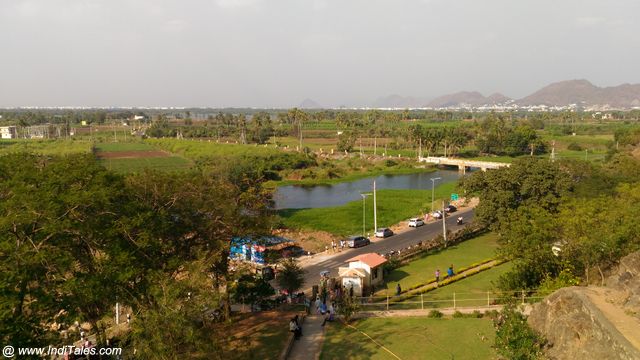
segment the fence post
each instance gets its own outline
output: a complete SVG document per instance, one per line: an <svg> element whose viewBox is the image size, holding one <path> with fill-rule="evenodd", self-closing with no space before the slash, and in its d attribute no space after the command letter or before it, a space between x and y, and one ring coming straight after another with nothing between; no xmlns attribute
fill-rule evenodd
<svg viewBox="0 0 640 360"><path fill-rule="evenodd" d="M523 288L521 295L522 293L521 297L522 295L522 302L523 306L525 303L525 291Z"/></svg>
<svg viewBox="0 0 640 360"><path fill-rule="evenodd" d="M455 310L456 306L456 295L454 291L453 296L453 307Z"/></svg>
<svg viewBox="0 0 640 360"><path fill-rule="evenodd" d="M491 292L487 291L487 306L490 306L490 293Z"/></svg>
<svg viewBox="0 0 640 360"><path fill-rule="evenodd" d="M388 312L389 308L389 296L387 293L386 305L386 309Z"/></svg>
<svg viewBox="0 0 640 360"><path fill-rule="evenodd" d="M424 302L423 295L421 292L421 307L423 311L424 309Z"/></svg>

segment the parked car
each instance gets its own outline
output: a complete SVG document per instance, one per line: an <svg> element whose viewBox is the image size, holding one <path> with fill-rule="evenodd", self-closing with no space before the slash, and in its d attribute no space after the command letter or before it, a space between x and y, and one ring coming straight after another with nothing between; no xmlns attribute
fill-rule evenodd
<svg viewBox="0 0 640 360"><path fill-rule="evenodd" d="M442 217L442 212L439 210L437 210L435 211L430 215L435 219L441 219Z"/></svg>
<svg viewBox="0 0 640 360"><path fill-rule="evenodd" d="M446 210L444 211L448 213L452 213L458 210L457 209L454 205L449 205L447 206L446 206L444 210Z"/></svg>
<svg viewBox="0 0 640 360"><path fill-rule="evenodd" d="M394 235L393 231L388 228L380 228L375 232L375 236L379 238L385 238Z"/></svg>
<svg viewBox="0 0 640 360"><path fill-rule="evenodd" d="M411 227L418 227L424 225L424 221L422 219L418 218L411 218L409 221L408 226Z"/></svg>
<svg viewBox="0 0 640 360"><path fill-rule="evenodd" d="M351 236L347 241L347 246L350 248L355 248L365 246L370 244L370 240L367 238L363 236Z"/></svg>

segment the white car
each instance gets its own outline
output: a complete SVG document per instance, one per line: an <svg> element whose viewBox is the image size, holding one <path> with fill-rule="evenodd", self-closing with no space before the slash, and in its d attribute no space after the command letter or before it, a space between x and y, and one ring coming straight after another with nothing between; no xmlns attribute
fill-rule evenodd
<svg viewBox="0 0 640 360"><path fill-rule="evenodd" d="M424 225L424 221L422 219L418 218L411 218L409 221L408 226L411 227L418 227Z"/></svg>
<svg viewBox="0 0 640 360"><path fill-rule="evenodd" d="M441 219L442 217L442 212L439 210L435 211L430 215L435 219Z"/></svg>

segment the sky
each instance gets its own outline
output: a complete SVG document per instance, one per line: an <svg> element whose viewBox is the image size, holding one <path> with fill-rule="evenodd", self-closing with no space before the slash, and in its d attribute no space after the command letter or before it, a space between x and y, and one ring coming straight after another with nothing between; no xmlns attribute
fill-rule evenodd
<svg viewBox="0 0 640 360"><path fill-rule="evenodd" d="M586 79L599 86L613 86L623 83L640 83L640 21L640 1L634 0L209 0L0 0L0 107L37 106L75 106L293 107L308 98L324 106L368 106L378 98L393 94L430 98L459 91L479 91L486 96L497 91L514 98L523 97L550 83L563 80Z"/></svg>

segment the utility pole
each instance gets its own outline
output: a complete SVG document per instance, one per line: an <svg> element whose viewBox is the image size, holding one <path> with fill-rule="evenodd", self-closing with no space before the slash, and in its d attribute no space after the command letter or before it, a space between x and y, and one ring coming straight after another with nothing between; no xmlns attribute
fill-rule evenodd
<svg viewBox="0 0 640 360"><path fill-rule="evenodd" d="M447 246L447 242L446 223L445 202L444 199L442 203L442 207L443 231L443 235L445 249Z"/></svg>
<svg viewBox="0 0 640 360"><path fill-rule="evenodd" d="M374 179L373 182L373 199L374 205L373 203L374 217L374 232L377 231L378 227L377 226L377 209L376 190L376 183Z"/></svg>
<svg viewBox="0 0 640 360"><path fill-rule="evenodd" d="M585 149L585 161L588 161L588 149Z"/></svg>
<svg viewBox="0 0 640 360"><path fill-rule="evenodd" d="M551 161L554 162L555 160L555 139L552 143L552 144Z"/></svg>

